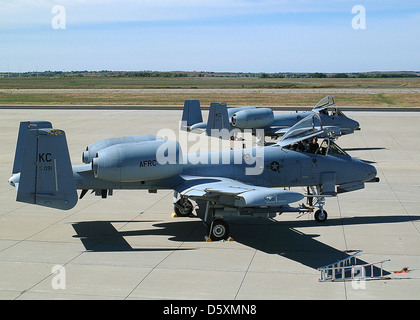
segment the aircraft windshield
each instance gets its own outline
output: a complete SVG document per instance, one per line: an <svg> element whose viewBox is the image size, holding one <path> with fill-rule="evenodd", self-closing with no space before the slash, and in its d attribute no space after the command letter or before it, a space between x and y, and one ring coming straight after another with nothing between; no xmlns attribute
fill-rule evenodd
<svg viewBox="0 0 420 320"><path fill-rule="evenodd" d="M345 116L345 115L341 110L337 109L336 110L336 115L339 116Z"/></svg>
<svg viewBox="0 0 420 320"><path fill-rule="evenodd" d="M332 141L328 139L325 139L321 144L319 148L316 152L316 154L338 156L349 156L347 153L336 144Z"/></svg>
<svg viewBox="0 0 420 320"><path fill-rule="evenodd" d="M336 108L326 108L319 110L319 114L322 114L330 116L344 116L345 118L345 114L340 110Z"/></svg>

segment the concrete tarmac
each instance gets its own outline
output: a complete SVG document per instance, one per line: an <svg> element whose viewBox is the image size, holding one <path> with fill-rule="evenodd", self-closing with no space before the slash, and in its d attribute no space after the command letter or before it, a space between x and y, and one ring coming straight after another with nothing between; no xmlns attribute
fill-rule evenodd
<svg viewBox="0 0 420 320"><path fill-rule="evenodd" d="M173 218L172 191L168 190L150 194L146 191L114 191L114 195L105 199L88 194L70 211L62 211L15 202L16 191L6 182L11 175L19 122L29 120L47 120L52 122L55 128L65 130L73 164L81 164L81 155L87 144L109 137L156 133L161 128L170 128L177 132L182 111L72 110L0 110L0 138L2 150L0 160L0 299L202 299L253 300L290 299L294 300L327 299L351 300L356 299L420 299L420 155L420 112L348 112L349 116L360 122L362 130L340 138L337 143L351 155L373 163L377 169L381 182L367 184L365 189L327 199L328 221L322 224L316 223L311 214L298 219L296 214L288 213L271 220L261 219L245 219L230 223L233 241L217 242L204 242L206 227L196 218ZM361 260L368 263L391 258L384 266L388 278L382 280L334 282L319 282L320 273L316 268L336 261L356 250L362 250ZM393 273L405 267L409 268L409 273Z"/></svg>

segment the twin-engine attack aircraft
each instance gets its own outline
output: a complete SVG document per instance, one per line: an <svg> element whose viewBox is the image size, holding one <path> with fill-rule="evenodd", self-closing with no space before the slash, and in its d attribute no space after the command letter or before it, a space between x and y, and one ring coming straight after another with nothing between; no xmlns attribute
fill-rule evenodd
<svg viewBox="0 0 420 320"><path fill-rule="evenodd" d="M189 216L194 210L192 201L197 203L196 214L208 225L208 237L212 240L228 239L230 226L223 219L228 218L248 216L271 218L282 212L296 212L300 214L312 212L313 208L302 204L294 207L289 205L304 199L304 194L290 190L290 187L307 187L312 190L307 196L318 209L315 213L315 219L320 222L327 220L327 212L323 209L325 197L363 188L366 181L378 181L376 168L371 165L351 157L328 138L316 150L310 151L293 147L323 132L319 116L314 114L289 130L277 144L271 146L187 154L183 155L179 143L153 135L146 135L107 139L88 145L82 156L84 164L72 166L64 130L53 129L50 122L42 121L21 122L19 131L12 176L8 182L17 189L17 201L64 210L72 209L78 201L77 190L81 190L80 199L90 190L105 198L115 189L145 189L155 193L158 189L174 189L174 208L178 216ZM256 159L254 164L247 160Z"/></svg>
<svg viewBox="0 0 420 320"><path fill-rule="evenodd" d="M264 136L269 136L277 138L285 133L294 125L303 119L315 113L319 114L324 130L328 131L335 137L352 133L356 130L360 130L360 126L358 122L348 117L340 110L334 106L335 102L332 96L326 96L317 103L311 111L299 112L284 114L274 114L272 109L268 108L258 108L250 106L227 108L226 104L218 102L211 103L207 122L203 122L201 108L199 100L185 100L182 118L181 129L189 131L206 131L207 136L212 136L211 129L227 129L230 133L234 129L241 131L248 129L264 129Z"/></svg>

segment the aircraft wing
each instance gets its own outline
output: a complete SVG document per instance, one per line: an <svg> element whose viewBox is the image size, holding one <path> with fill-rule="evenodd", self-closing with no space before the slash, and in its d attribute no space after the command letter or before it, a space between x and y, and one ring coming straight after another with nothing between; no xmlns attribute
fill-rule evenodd
<svg viewBox="0 0 420 320"><path fill-rule="evenodd" d="M174 188L177 192L194 200L208 200L217 202L220 204L232 205L239 208L250 207L279 207L286 206L290 203L297 202L304 198L303 194L291 191L250 185L232 179L217 177L182 176L184 182Z"/></svg>

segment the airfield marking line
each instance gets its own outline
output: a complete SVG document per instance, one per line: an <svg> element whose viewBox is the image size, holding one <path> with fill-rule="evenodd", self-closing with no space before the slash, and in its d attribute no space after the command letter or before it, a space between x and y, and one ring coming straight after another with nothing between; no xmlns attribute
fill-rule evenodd
<svg viewBox="0 0 420 320"><path fill-rule="evenodd" d="M148 207L142 211L136 216L129 221L124 224L118 229L115 229L118 231L125 227L126 226L131 222L135 221L136 219L140 217L141 218L143 214L144 214L150 209L164 199L170 195L173 194L173 191L167 191L167 194L166 194L161 198L157 200ZM117 192L122 190L116 190ZM162 190L160 191L164 191L166 190ZM140 191L142 191L141 189Z"/></svg>
<svg viewBox="0 0 420 320"><path fill-rule="evenodd" d="M9 248L25 241L32 241L28 239L44 231L60 222L89 207L101 200L99 199L76 211L43 229L31 235L24 239L19 241L12 245L7 248ZM26 293L27 293L32 289L47 279L52 275L52 272L48 274L48 275L37 282L17 295L14 299L15 300L19 298ZM154 267L127 296L125 299L127 299L130 294L135 290L142 281L146 279L149 274L161 263L173 253L178 247L171 252ZM79 257L87 252L86 250L80 252L61 265L64 267L66 266ZM148 207L146 210L150 209L153 206L158 202L167 196L166 194L164 197ZM128 223L124 224L127 225ZM144 212L141 213L140 215Z"/></svg>
<svg viewBox="0 0 420 320"><path fill-rule="evenodd" d="M343 223L341 223L341 227L344 241L346 252L348 249L348 247L346 238L345 229ZM341 219L343 219L341 207L339 199L339 197L337 194L337 198L338 210L341 222L344 221ZM345 283L345 281L343 281L344 293L345 300L348 300L347 291ZM344 259L344 256L343 257Z"/></svg>
<svg viewBox="0 0 420 320"><path fill-rule="evenodd" d="M82 208L66 216L52 224L37 232L29 236L24 239L18 241L14 244L13 245L8 247L9 248L26 241L33 242L33 240L27 240L30 238L44 231L61 222L69 217L73 216L74 214L78 213L86 208L92 206L90 205L96 204L97 201L93 202L85 207ZM32 289L50 277L53 273L54 272L50 272L47 276L43 278L28 288L19 293L13 300L15 300L19 298L23 295L27 293ZM64 267L80 256L87 251L82 251L77 254L72 258L66 262L62 264L60 264ZM54 241L45 241L48 242L56 242Z"/></svg>
<svg viewBox="0 0 420 320"><path fill-rule="evenodd" d="M378 172L380 171L388 186L404 210L407 216L410 217L410 215L408 211L392 187L392 186L389 182L385 174L381 168L381 166L376 166ZM387 131L387 133L401 148L401 145L389 131ZM410 220L416 231L420 234L420 230L416 225L413 220ZM372 150L369 150L370 153L373 160L374 162L375 160ZM367 145L363 137L363 134L360 134L361 139L362 139L366 146L368 146ZM412 156L413 160L415 160L411 153L409 153L411 158Z"/></svg>
<svg viewBox="0 0 420 320"><path fill-rule="evenodd" d="M254 253L251 258L246 271L245 271L244 275L240 284L233 300L236 300L240 290L241 290L243 284L250 268L253 261L257 252L258 252L258 249L256 249L255 248Z"/></svg>
<svg viewBox="0 0 420 320"><path fill-rule="evenodd" d="M180 249L184 244L185 240L180 243L178 247L172 249L172 250L168 249L169 253L160 261L154 266L151 269L134 287L128 294L124 299L124 300L128 299L131 294L145 281L152 272L176 251ZM131 222L138 217L142 216L148 210L167 197L173 193L174 192L170 191L168 193L147 208L134 218L131 221ZM185 239L188 239L195 230L197 227L196 225L186 237ZM128 224L130 223L128 222L120 228L117 230L119 230Z"/></svg>
<svg viewBox="0 0 420 320"><path fill-rule="evenodd" d="M256 255L256 254L259 250L256 248L254 251L254 252L242 279L237 291L233 300L236 300L244 282L248 274L249 270ZM265 234L264 242L261 249L262 249L265 247L270 229L273 227L269 225L267 227L267 231Z"/></svg>
<svg viewBox="0 0 420 320"><path fill-rule="evenodd" d="M61 222L66 219L78 213L82 210L94 204L96 204L97 201L94 202L68 215L57 221L38 231L30 235L23 239L19 240L14 240L17 242L10 246L1 250L0 251L0 252L12 247L16 245L26 241L32 242L40 242L37 240L29 240L29 239L50 228ZM18 208L12 210L6 213L7 214L11 213L15 211L23 208L28 205L24 205ZM50 241L42 241L45 242L52 242ZM51 241L54 242L56 241Z"/></svg>
<svg viewBox="0 0 420 320"><path fill-rule="evenodd" d="M124 299L125 300L127 300L132 293L145 281L152 272L156 269L167 259L175 252L181 248L185 242L186 241L182 241L178 247L172 249L167 256L166 256L159 262L154 266L151 269L139 282L138 284L134 286L134 287L128 294ZM197 227L196 225L186 237L185 239L188 239L195 230Z"/></svg>

